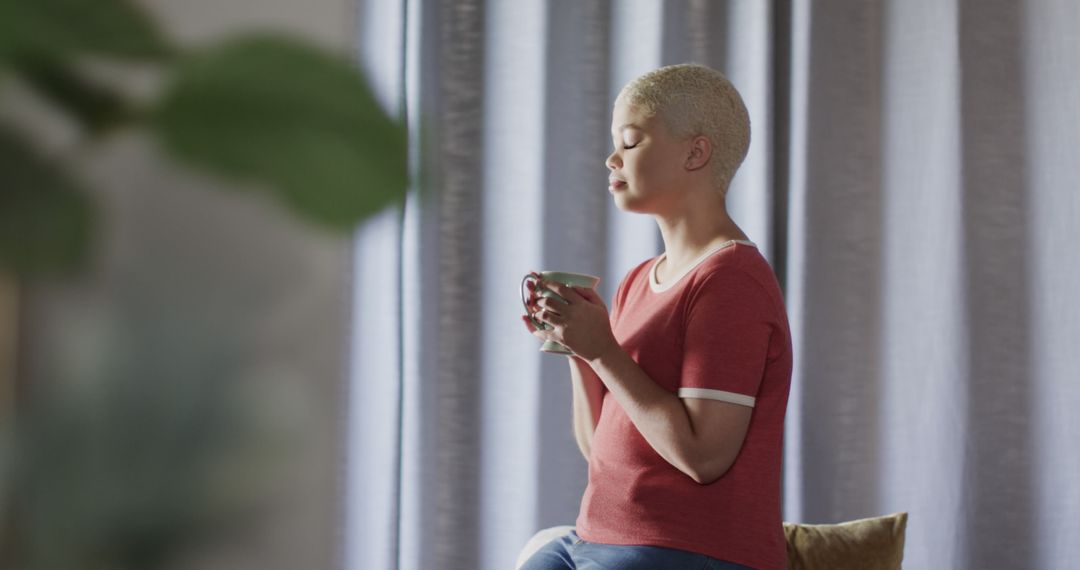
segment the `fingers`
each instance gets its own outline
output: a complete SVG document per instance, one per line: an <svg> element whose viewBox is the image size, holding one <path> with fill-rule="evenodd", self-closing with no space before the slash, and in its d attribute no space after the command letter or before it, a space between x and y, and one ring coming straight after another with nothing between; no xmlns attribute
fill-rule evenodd
<svg viewBox="0 0 1080 570"><path fill-rule="evenodd" d="M575 299L574 295L581 296L574 289L574 288L555 281L544 281L543 286L557 294L561 297L566 300L566 304L572 303Z"/></svg>
<svg viewBox="0 0 1080 570"><path fill-rule="evenodd" d="M559 294L556 290L556 285L560 285L555 282L543 281L538 284L531 282L525 284L529 291L529 296L526 304L531 309L542 307L541 302L551 298L547 295L541 294L546 291L550 293L554 293ZM548 309L554 305L547 303Z"/></svg>
<svg viewBox="0 0 1080 570"><path fill-rule="evenodd" d="M567 304L555 299L544 297L539 297L532 305L536 310L557 315L563 315L563 312L567 310Z"/></svg>
<svg viewBox="0 0 1080 570"><path fill-rule="evenodd" d="M529 332L535 337L544 341L552 340L559 341L553 335L551 330L546 330L538 329L531 321L528 315L521 315L521 318ZM549 325L553 327L554 325L548 320Z"/></svg>
<svg viewBox="0 0 1080 570"><path fill-rule="evenodd" d="M566 319L563 315L545 308L538 312L536 318L542 322L555 326L562 326L566 324Z"/></svg>
<svg viewBox="0 0 1080 570"><path fill-rule="evenodd" d="M597 292L591 288L585 287L570 286L555 282L544 282L544 286L551 289L571 303L579 300L583 300L595 304L603 304L602 300Z"/></svg>
<svg viewBox="0 0 1080 570"><path fill-rule="evenodd" d="M527 281L525 287L529 291L527 304L531 307L535 301L538 295L536 282L532 281Z"/></svg>
<svg viewBox="0 0 1080 570"><path fill-rule="evenodd" d="M537 329L528 315L521 315L520 318L524 323L527 329L531 333L536 333Z"/></svg>
<svg viewBox="0 0 1080 570"><path fill-rule="evenodd" d="M561 325L566 323L566 315L552 309L552 305L563 304L556 301L542 298L535 304L538 310L530 314L537 321L554 325ZM531 322L527 313L521 317L530 321L530 325L535 329L535 323Z"/></svg>
<svg viewBox="0 0 1080 570"><path fill-rule="evenodd" d="M586 289L580 289L554 281L542 280L538 282L527 282L526 286L529 292L526 304L528 314L520 316L530 332L539 337L550 336L552 327L563 327L567 324L568 313L573 311L568 305L575 301L586 301L590 299L582 295L581 291L586 291ZM537 327L533 320L549 325L546 331L541 327ZM545 289L558 296L541 294Z"/></svg>
<svg viewBox="0 0 1080 570"><path fill-rule="evenodd" d="M542 328L538 328L527 315L521 315L521 319L524 323L527 329L532 335L541 340L547 340L550 333L549 331Z"/></svg>

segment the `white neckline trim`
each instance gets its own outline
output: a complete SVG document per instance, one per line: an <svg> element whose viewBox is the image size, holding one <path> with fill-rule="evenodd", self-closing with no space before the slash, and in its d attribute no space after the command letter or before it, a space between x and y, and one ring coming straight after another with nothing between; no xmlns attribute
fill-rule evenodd
<svg viewBox="0 0 1080 570"><path fill-rule="evenodd" d="M650 289L654 292L662 292L668 290L676 284L687 274L712 255L719 251L736 244L741 244L753 247L758 247L753 242L746 240L729 240L722 243L713 249L708 251L700 256L685 268L677 275L669 279L663 284L659 283L656 275L658 264L666 258L666 253L660 255L653 264L649 272L649 283Z"/></svg>

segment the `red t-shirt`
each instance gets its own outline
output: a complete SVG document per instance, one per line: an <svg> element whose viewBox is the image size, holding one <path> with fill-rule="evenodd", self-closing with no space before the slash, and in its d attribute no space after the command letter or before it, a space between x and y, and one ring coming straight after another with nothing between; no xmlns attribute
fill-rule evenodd
<svg viewBox="0 0 1080 570"><path fill-rule="evenodd" d="M702 256L688 270L657 285L654 266L660 257L647 260L628 273L616 291L610 316L615 338L651 379L679 397L706 397L754 407L741 451L728 471L713 483L702 486L664 460L642 436L610 392L605 390L600 417L592 441L588 483L577 522L577 534L586 541L607 544L660 546L690 551L759 569L784 569L787 563L780 504L783 427L792 369L791 337L782 295L771 267L750 242L730 242Z"/></svg>

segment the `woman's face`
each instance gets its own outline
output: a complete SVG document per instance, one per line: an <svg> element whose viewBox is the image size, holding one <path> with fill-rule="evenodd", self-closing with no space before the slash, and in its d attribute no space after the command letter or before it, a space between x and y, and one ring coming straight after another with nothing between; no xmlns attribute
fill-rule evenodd
<svg viewBox="0 0 1080 570"><path fill-rule="evenodd" d="M661 119L655 116L646 118L636 107L619 98L613 110L612 131L614 149L607 159L606 164L609 169L609 188L619 209L643 213L661 213L682 195L683 178L690 148L690 144L671 135Z"/></svg>

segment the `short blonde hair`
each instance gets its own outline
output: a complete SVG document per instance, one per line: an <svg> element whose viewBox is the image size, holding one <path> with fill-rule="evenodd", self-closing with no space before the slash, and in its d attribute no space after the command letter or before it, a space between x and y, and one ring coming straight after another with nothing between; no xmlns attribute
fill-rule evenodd
<svg viewBox="0 0 1080 570"><path fill-rule="evenodd" d="M647 73L629 82L620 92L615 102L624 100L649 117L658 116L676 136L687 137L702 135L709 139L713 148L710 160L716 187L725 194L732 179L748 152L750 140L750 122L748 113L739 93L727 78L718 71L699 64L678 64L663 67Z"/></svg>

